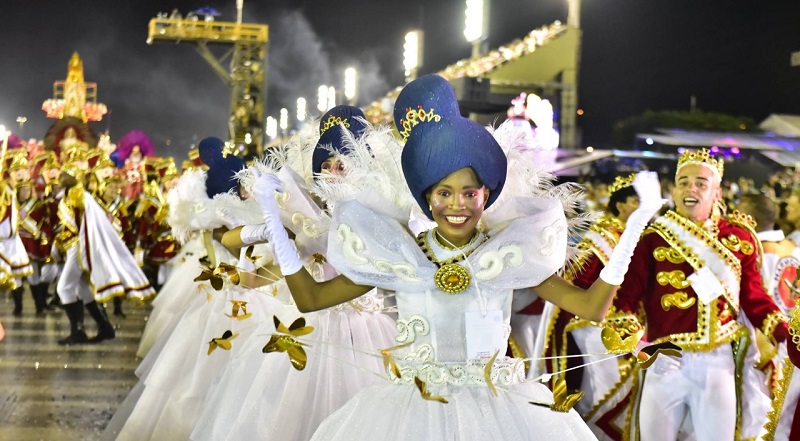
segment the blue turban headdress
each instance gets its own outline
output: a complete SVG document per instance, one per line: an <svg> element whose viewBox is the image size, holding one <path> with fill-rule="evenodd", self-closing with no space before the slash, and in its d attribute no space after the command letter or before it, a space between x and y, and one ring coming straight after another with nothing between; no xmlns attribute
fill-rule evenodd
<svg viewBox="0 0 800 441"><path fill-rule="evenodd" d="M362 111L356 107L344 105L340 105L331 109L325 113L320 121L320 138L314 149L312 160L312 170L314 174L320 173L322 165L326 160L332 156L332 151L344 154L349 153L349 148L344 142L344 134L342 126L357 138L363 133L366 128L364 121L365 117Z"/></svg>
<svg viewBox="0 0 800 441"><path fill-rule="evenodd" d="M198 147L198 151L201 161L206 165L210 167L219 160L223 159L223 151L225 144L221 139L214 137L207 137L200 141Z"/></svg>
<svg viewBox="0 0 800 441"><path fill-rule="evenodd" d="M406 85L399 95L395 104L394 115L396 127L406 142L401 157L401 164L407 184L420 207L429 218L433 219L425 193L434 185L454 172L466 167L471 167L479 179L490 191L486 209L499 197L505 182L507 170L507 158L501 147L490 133L479 124L461 116L455 94L449 83L441 76L430 74L419 78Z"/></svg>
<svg viewBox="0 0 800 441"><path fill-rule="evenodd" d="M213 198L216 194L226 193L234 189L238 195L238 181L235 175L246 166L242 159L236 156L229 155L211 164L207 172L206 187L206 192L209 198Z"/></svg>

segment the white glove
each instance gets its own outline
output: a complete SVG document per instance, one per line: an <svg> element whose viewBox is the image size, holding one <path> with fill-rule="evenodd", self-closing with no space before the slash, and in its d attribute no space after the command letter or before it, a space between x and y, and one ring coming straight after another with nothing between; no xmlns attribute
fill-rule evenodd
<svg viewBox="0 0 800 441"><path fill-rule="evenodd" d="M632 255L642 233L652 218L660 209L666 201L661 198L661 191L657 173L649 171L642 171L637 174L632 184L640 200L639 206L628 218L625 229L608 261L599 276L605 282L612 285L621 285L628 268Z"/></svg>
<svg viewBox="0 0 800 441"><path fill-rule="evenodd" d="M269 241L269 231L266 224L260 224L258 225L244 225L240 231L240 239L243 244L248 245L259 243L263 243Z"/></svg>
<svg viewBox="0 0 800 441"><path fill-rule="evenodd" d="M303 265L294 246L280 220L280 211L275 196L275 192L284 192L281 183L277 176L270 174L264 174L258 177L253 188L253 195L260 206L264 217L268 241L272 244L274 256L285 276L293 274L302 269Z"/></svg>

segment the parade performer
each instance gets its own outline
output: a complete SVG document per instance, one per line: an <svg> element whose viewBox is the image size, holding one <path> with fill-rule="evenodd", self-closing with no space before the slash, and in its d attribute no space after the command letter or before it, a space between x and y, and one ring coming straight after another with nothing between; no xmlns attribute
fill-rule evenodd
<svg viewBox="0 0 800 441"><path fill-rule="evenodd" d="M13 315L20 316L22 312L22 297L24 292L23 279L32 272L29 258L19 234L19 207L16 195L16 187L23 179L20 173L24 167L18 168L19 164L22 164L27 152L16 145L9 145L9 134L5 133L0 154L0 174L4 182L0 184L0 290L11 290L15 305ZM9 170L15 162L14 170Z"/></svg>
<svg viewBox="0 0 800 441"><path fill-rule="evenodd" d="M545 315L550 322L541 329L546 330L537 346L543 350L548 362L546 371L565 378L568 389L583 391L584 395L575 407L596 435L602 439L623 439L619 428L624 426L627 408L623 401L627 402L631 388L630 376L635 361L628 357L616 357L605 355L606 349L601 338L602 324L584 319L548 304ZM639 199L632 185L635 174L618 176L609 187L609 200L607 209L603 216L590 226L577 247L584 251L579 260L567 270L567 279L577 286L586 289L596 281L625 229L626 221L639 205ZM624 314L620 315L614 303L606 314L606 320L619 322L624 320ZM598 354L578 357L579 354ZM614 393L609 394L613 387Z"/></svg>
<svg viewBox="0 0 800 441"><path fill-rule="evenodd" d="M359 351L375 351L393 345L395 322L386 312L384 294L372 291L353 302L305 315L306 326L313 326L315 338L321 342L315 345L308 360L291 363L277 354L264 354L265 336L276 333L274 317L267 317L241 346L234 359L214 382L192 435L192 440L279 439L289 441L304 441L310 439L319 424L360 390L380 380L371 373L381 370L382 362ZM285 184L286 198L282 199L281 219L284 226L290 231L306 265L317 280L327 280L338 274L327 260L327 227L331 220L325 207L335 205L345 186L369 188L377 193L384 192L388 198L396 186L379 186L389 178L382 163L398 169L395 154L400 146L387 129L368 126L360 109L341 104L329 110L320 120L318 134L314 138L302 136L275 157L284 156L287 163L273 165L272 170ZM356 153L369 158L372 179L351 175L344 162ZM263 239L264 225L242 227L236 245L246 245ZM292 305L274 313L281 323L290 324L300 317L300 312ZM277 291L290 298L282 280ZM317 205L314 200L325 201L323 208ZM232 230L224 239L228 243L229 236L238 233Z"/></svg>
<svg viewBox="0 0 800 441"><path fill-rule="evenodd" d="M190 156L196 169L184 171L174 190L167 193L168 220L173 236L183 245L175 258L176 262L168 278L162 288L167 295L156 297L152 303L153 309L150 314L137 351L137 357L145 358L153 346L165 333L169 334L175 318L184 313L187 307L195 298L195 285L196 269L202 265L198 261L204 256L214 254L219 262L228 262L236 258L209 234L223 227L230 228L237 225L221 216L217 209L223 209L222 205L231 205L233 200L222 201L220 195L234 189L234 181L230 181L230 176L224 175L218 170L208 179L208 164L221 160L224 142L215 136L202 139L197 149ZM211 182L221 180L219 186ZM208 187L215 187L209 191Z"/></svg>
<svg viewBox="0 0 800 441"><path fill-rule="evenodd" d="M133 230L133 214L131 210L132 202L121 197L121 174L117 172L116 166L105 151L99 148L93 150L88 159L89 171L87 187L99 205L104 209L110 222L131 253L135 252L136 236ZM122 296L117 296L113 298L114 316L125 317L122 307Z"/></svg>
<svg viewBox="0 0 800 441"><path fill-rule="evenodd" d="M694 424L693 435L699 441L755 437L763 423L766 396L752 366L758 358L758 350L750 343L754 327L778 342L785 341L787 334L786 318L765 292L759 270L756 238L739 219L723 220L718 206L721 196L720 185L724 168L723 163L702 150L685 152L678 161L672 195L676 208L657 218L645 233L634 254L630 269L617 295L618 310L636 317L639 326L645 326L647 341L653 344L674 343L684 349L683 358L660 357L646 373L635 406L631 436L647 440L674 441L684 420L688 415ZM627 319L617 324L622 328L632 328L636 324Z"/></svg>
<svg viewBox="0 0 800 441"><path fill-rule="evenodd" d="M787 349L788 357L794 367L792 373L784 372L785 378L791 378L793 383L798 383L798 370L800 367L800 297L795 297L796 304L792 311L789 323L789 332L791 339L787 343ZM788 440L792 441L800 438L800 401L796 401L793 406L782 406L779 402L775 407L779 409L783 407L783 412L786 416L774 414L770 415L770 419L766 425L771 429L775 429L775 425L779 424L780 433L785 434L787 431L784 425L786 421L791 421L791 425L788 429ZM796 384L790 384L788 388L797 388ZM770 441L770 437L764 437L764 441ZM777 397L775 401L781 401L781 397ZM776 422L780 416L780 423ZM776 436L775 439L781 439Z"/></svg>
<svg viewBox="0 0 800 441"><path fill-rule="evenodd" d="M281 192L281 182L272 175L262 176L254 190L264 214L274 252L300 311L318 310L357 298L376 286L395 291L399 314L395 346L383 350L391 381L364 389L320 425L312 440L407 439L433 440L500 439L595 439L575 411L555 412L549 406L566 411L544 385L524 382L523 360L504 358L513 290L532 286L538 295L587 318L601 321L626 271L631 252L647 220L662 204L657 183L652 175L642 175L637 185L650 190L635 214L600 279L587 291L574 287L555 274L566 259L568 227L560 200L547 192L546 184L535 179L535 188L527 189L540 198L509 198L485 217L489 233L477 229L485 209L500 199L509 165L505 154L490 133L478 124L461 117L452 87L440 76L427 75L407 84L395 103L395 124L407 140L402 153L402 168L413 198L438 227L413 238L402 224L408 218L383 201L372 205L373 197L337 202L330 228L328 258L343 275L319 284L305 271L280 222L275 192ZM303 337L292 337L298 345Z"/></svg>
<svg viewBox="0 0 800 441"><path fill-rule="evenodd" d="M51 263L50 254L50 240L53 236L47 232L51 229L51 215L48 204L37 197L34 184L37 179L30 174L32 170L27 167L25 159L21 157L11 165L11 174L24 173L15 179L17 195L19 206L19 234L30 259L32 272L26 278L33 297L37 315L42 314L46 311L55 310L47 302L47 293L49 285L55 278L57 271ZM21 309L21 297L19 305Z"/></svg>
<svg viewBox="0 0 800 441"><path fill-rule="evenodd" d="M63 165L60 177L65 193L58 206L58 213L62 228L55 240L54 247L64 258L64 268L58 282L57 292L70 321L71 331L69 336L58 342L63 345L81 344L115 338L115 332L103 308L98 302L110 301L113 297L126 295L143 301L155 294L153 289L109 221L105 212L84 188L85 171L73 162ZM98 334L90 340L85 333L83 322L83 308L84 304L98 325Z"/></svg>
<svg viewBox="0 0 800 441"><path fill-rule="evenodd" d="M179 244L171 233L170 228L166 221L169 210L162 182L171 181L174 176L165 176L170 167L161 165L166 161L162 158L148 157L143 164L146 178L134 216L137 221L136 232L136 247L135 254L140 263L152 286L158 291L166 279L167 271L166 263L177 254Z"/></svg>
<svg viewBox="0 0 800 441"><path fill-rule="evenodd" d="M221 232L239 225L237 205L245 203L239 197L238 183L233 176L245 166L240 158L229 155L209 168L203 189L207 196L183 204L179 209L192 204L197 206L180 214L185 217L197 214L197 221L204 219L210 223L195 225L203 229L214 228L214 234L203 234L206 253L203 265L195 266L191 272L202 284L192 283L187 287L193 295L192 301L181 314L175 316L172 322L151 348L137 370L140 379L124 404L108 425L105 436L119 440L164 440L187 439L199 416L199 410L215 376L224 369L234 352L239 350L239 338L243 339L255 329L254 322L267 319L260 314L269 310L269 316L281 302L269 294L249 289L238 279L238 285L229 279L222 280L212 272L221 267L233 270L238 267L237 259L230 253L217 253L218 247L213 242L218 240ZM218 198L229 200L219 205ZM206 208L211 216L202 215Z"/></svg>
<svg viewBox="0 0 800 441"><path fill-rule="evenodd" d="M795 302L800 296L800 284L798 284L798 269L800 265L800 248L792 241L786 238L782 230L774 228L777 215L777 206L772 200L762 194L747 194L741 196L738 208L740 212L753 218L756 224L757 234L763 248L761 272L767 292L784 314L791 314L796 306ZM785 348L782 344L774 367L768 355L762 357L764 367L773 369L771 377L777 379L769 420L765 426L764 440L793 440L800 435L797 431L792 439L790 432L793 425L794 411L800 397L800 372L785 355ZM794 343L788 342L789 347Z"/></svg>
<svg viewBox="0 0 800 441"><path fill-rule="evenodd" d="M64 193L60 181L61 165L53 151L46 151L34 158L34 170L36 195L44 207L45 216L41 222L40 231L42 235L41 244L46 255L45 260L46 264L41 269L40 283L47 283L47 295L52 295L52 299L47 303L51 306L60 306L60 300L55 290L54 282L58 276L63 265L63 257L57 254L53 254L53 245L57 232L61 228L58 216L58 206Z"/></svg>

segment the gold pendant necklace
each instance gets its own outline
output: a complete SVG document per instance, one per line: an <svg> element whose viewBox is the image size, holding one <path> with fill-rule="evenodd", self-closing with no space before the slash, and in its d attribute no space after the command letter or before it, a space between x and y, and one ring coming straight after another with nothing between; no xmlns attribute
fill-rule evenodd
<svg viewBox="0 0 800 441"><path fill-rule="evenodd" d="M417 236L417 242L421 249L429 260L439 268L434 275L434 280L438 288L442 291L449 294L457 294L463 292L469 287L471 280L471 276L467 268L458 263L468 257L484 242L489 238L486 235L476 234L470 242L461 248L454 248L459 250L470 246L470 249L451 258L442 260L437 258L429 242L429 236L426 231ZM438 233L435 228L431 233L430 237ZM482 237L477 244L475 243L480 235Z"/></svg>

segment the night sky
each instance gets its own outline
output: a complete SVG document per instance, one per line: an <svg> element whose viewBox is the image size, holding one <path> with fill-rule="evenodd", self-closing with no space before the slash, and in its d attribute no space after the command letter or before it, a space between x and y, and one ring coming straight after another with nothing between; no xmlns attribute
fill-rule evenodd
<svg viewBox="0 0 800 441"><path fill-rule="evenodd" d="M691 95L696 95L698 109L763 119L771 113L800 114L800 68L789 67L790 52L800 51L800 1L637 0L584 0L582 7L583 42L578 105L586 111L577 121L583 132L583 144L607 148L613 122L648 110L688 110ZM190 44L146 43L148 21L158 13L178 8L182 13L208 5L221 11L220 21L235 21L235 1L120 1L6 0L2 6L2 73L0 77L0 123L18 130L17 116L28 117L21 135L41 138L51 122L40 109L42 102L52 96L52 82L65 78L68 59L77 50L84 61L85 80L98 83L99 98L112 112L101 122L92 124L97 132L109 130L114 142L132 128L148 132L161 155L183 156L190 145L209 135L226 137L229 91ZM305 1L245 1L244 22L270 24L268 114L276 116L280 107L288 107L292 115L297 97L304 96L314 108L319 84L342 86L344 69L351 64L359 68L359 104L363 105L403 83L402 46L404 33L417 26L425 30L425 58L420 73L433 72L470 55L471 48L463 36L464 0L357 1L353 0ZM489 47L495 47L521 37L537 27L559 20L566 22L566 0L492 0Z"/></svg>

